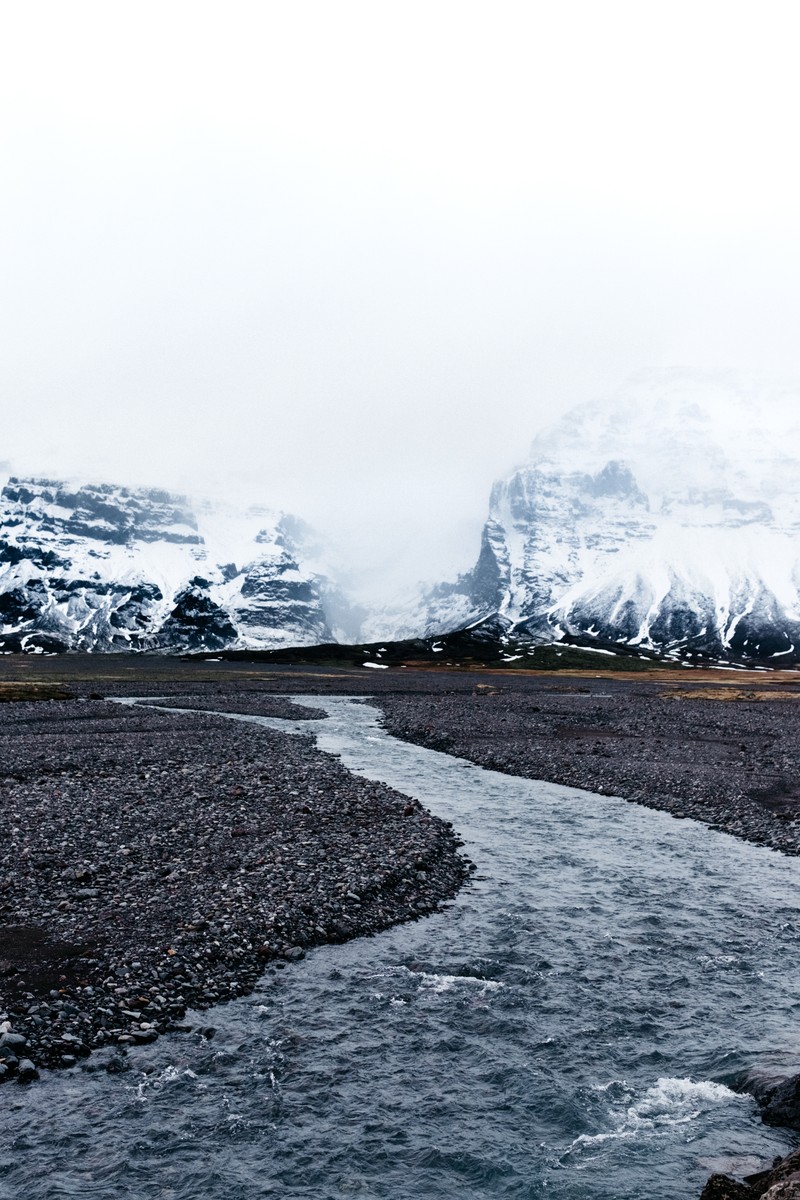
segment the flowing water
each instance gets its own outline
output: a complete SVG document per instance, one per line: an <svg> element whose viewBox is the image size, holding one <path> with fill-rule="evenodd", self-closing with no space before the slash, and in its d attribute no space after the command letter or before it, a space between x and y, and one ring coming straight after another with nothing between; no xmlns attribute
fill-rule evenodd
<svg viewBox="0 0 800 1200"><path fill-rule="evenodd" d="M316 1198L540 1198L567 1200L679 1200L697 1197L707 1176L730 1156L771 1156L789 1149L791 1134L763 1127L751 1099L731 1093L722 1081L750 1063L796 1059L800 988L800 861L620 800L492 772L392 738L380 728L378 711L356 700L297 700L327 710L324 723L234 717L275 728L310 731L352 771L392 785L455 824L479 870L472 884L443 912L374 937L315 950L300 964L268 971L255 994L196 1018L219 1029L211 1043L194 1034L172 1034L131 1053L132 1070L120 1075L78 1070L51 1074L29 1089L9 1085L0 1091L0 1200L73 1197L250 1200L268 1195Z"/></svg>

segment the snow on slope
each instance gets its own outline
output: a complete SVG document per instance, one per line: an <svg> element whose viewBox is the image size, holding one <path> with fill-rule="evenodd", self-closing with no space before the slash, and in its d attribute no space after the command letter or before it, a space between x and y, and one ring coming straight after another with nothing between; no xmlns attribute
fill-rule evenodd
<svg viewBox="0 0 800 1200"><path fill-rule="evenodd" d="M105 650L154 649L169 651L310 644L331 639L321 601L322 580L301 558L296 520L255 508L244 512L204 504L192 505L184 498L158 490L11 478L0 493L0 647L6 650L59 649Z"/></svg>
<svg viewBox="0 0 800 1200"><path fill-rule="evenodd" d="M493 488L477 565L457 582L407 591L364 615L324 579L297 521L258 509L241 512L156 491L11 479L0 494L0 649L207 649L301 645L338 639L367 641L436 635L472 626L491 639L513 632L540 642L568 638L601 647L615 643L681 655L693 650L713 657L800 662L800 390L676 373L640 380L616 396L577 407L535 438L528 462Z"/></svg>
<svg viewBox="0 0 800 1200"><path fill-rule="evenodd" d="M800 391L757 382L745 384L721 377L699 377L677 372L643 379L612 398L579 406L539 435L532 445L529 462L493 488L478 563L459 583L431 590L417 601L416 631L431 634L476 623L546 641L567 637L637 646L679 655L690 649L721 657L800 660ZM415 624L409 605L403 615L404 630ZM373 630L379 636L390 636L386 626Z"/></svg>

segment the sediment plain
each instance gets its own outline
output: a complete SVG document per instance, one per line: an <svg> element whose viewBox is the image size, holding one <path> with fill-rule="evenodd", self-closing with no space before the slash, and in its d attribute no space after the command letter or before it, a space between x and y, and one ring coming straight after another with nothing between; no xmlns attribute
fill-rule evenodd
<svg viewBox="0 0 800 1200"><path fill-rule="evenodd" d="M393 790L351 775L333 757L315 751L312 740L204 714L180 714L80 697L74 699L0 704L2 828L0 843L0 1079L31 1080L40 1067L70 1067L96 1050L104 1066L120 1070L125 1047L151 1041L167 1029L184 1028L187 1009L201 1010L248 992L270 963L279 969L310 946L362 936L432 911L462 885L470 872L452 828ZM214 698L219 707L282 716L318 716L277 699L229 694ZM211 1026L195 1026L211 1037ZM189 698L200 708L203 695Z"/></svg>
<svg viewBox="0 0 800 1200"><path fill-rule="evenodd" d="M121 1070L126 1048L185 1025L186 1015L248 991L265 969L280 969L311 945L363 935L424 914L454 895L470 876L455 830L391 789L356 778L311 741L214 716L212 710L295 717L320 714L291 705L284 697L333 694L372 697L393 734L510 773L559 782L661 808L796 855L800 850L797 766L800 677L792 673L654 672L648 675L438 671L399 668L381 671L113 656L4 657L0 667L0 795L0 1077L28 1079L42 1066L72 1066L95 1050L90 1063ZM113 704L112 696L141 696L200 711L184 714Z"/></svg>
<svg viewBox="0 0 800 1200"><path fill-rule="evenodd" d="M511 774L551 781L605 795L614 795L683 818L693 818L738 837L795 855L800 853L800 789L798 742L800 731L800 684L697 684L609 680L551 681L490 693L425 696L382 695L379 700L387 728L393 735Z"/></svg>

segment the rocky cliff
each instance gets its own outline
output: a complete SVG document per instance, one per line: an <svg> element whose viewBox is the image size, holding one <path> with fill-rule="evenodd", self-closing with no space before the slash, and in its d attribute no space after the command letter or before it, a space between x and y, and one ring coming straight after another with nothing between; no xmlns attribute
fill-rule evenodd
<svg viewBox="0 0 800 1200"><path fill-rule="evenodd" d="M585 645L639 647L679 658L692 653L724 659L792 664L800 658L800 406L797 393L677 375L640 383L619 396L578 407L534 440L529 461L494 487L476 566L456 583L432 589L420 600L416 615L403 614L396 624L405 636L413 625L429 635L471 625L499 639L510 632L536 641L573 640Z"/></svg>
<svg viewBox="0 0 800 1200"><path fill-rule="evenodd" d="M216 650L225 647L264 647L311 644L332 639L321 603L324 581L303 561L299 523L263 510L225 511L159 490L125 488L106 484L71 487L61 481L10 479L0 493L0 651Z"/></svg>

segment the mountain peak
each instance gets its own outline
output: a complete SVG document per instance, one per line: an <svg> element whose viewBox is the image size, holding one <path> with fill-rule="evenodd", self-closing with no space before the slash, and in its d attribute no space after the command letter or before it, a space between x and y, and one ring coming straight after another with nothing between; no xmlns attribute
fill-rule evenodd
<svg viewBox="0 0 800 1200"><path fill-rule="evenodd" d="M488 630L507 629L536 641L573 640L584 644L647 649L679 658L688 653L746 661L800 661L800 488L800 390L779 383L674 371L640 377L613 396L579 405L536 436L528 462L494 485L477 564L456 584L427 593L421 626L428 635L482 622Z"/></svg>

